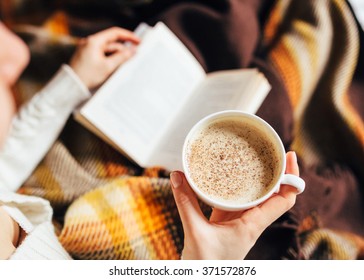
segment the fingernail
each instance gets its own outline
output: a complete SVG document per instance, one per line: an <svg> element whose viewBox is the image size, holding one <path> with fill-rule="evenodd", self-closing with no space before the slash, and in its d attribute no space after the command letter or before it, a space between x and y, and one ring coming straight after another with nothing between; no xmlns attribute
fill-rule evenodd
<svg viewBox="0 0 364 280"><path fill-rule="evenodd" d="M181 186L183 181L182 176L178 173L180 172L173 171L170 175L170 179L173 187L176 188L177 188Z"/></svg>

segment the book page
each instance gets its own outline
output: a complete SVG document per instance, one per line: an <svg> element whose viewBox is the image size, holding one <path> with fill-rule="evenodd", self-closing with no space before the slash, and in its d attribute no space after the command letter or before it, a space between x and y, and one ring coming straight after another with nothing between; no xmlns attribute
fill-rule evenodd
<svg viewBox="0 0 364 280"><path fill-rule="evenodd" d="M166 134L151 159L157 164L164 166L171 170L182 168L182 147L186 136L195 123L207 115L224 110L240 110L254 114L259 108L261 104L270 90L270 86L264 76L254 69L245 69L241 70L236 70L216 72L208 75L206 79L195 91L193 96L184 107L184 108Z"/></svg>
<svg viewBox="0 0 364 280"><path fill-rule="evenodd" d="M185 103L199 83L205 78L205 73L197 61L186 48L164 24L158 24L144 36L135 56L118 69L112 76L80 111L80 112L91 124L95 126L113 142L133 158L139 165L144 166L151 152L165 130L174 119L179 110Z"/></svg>

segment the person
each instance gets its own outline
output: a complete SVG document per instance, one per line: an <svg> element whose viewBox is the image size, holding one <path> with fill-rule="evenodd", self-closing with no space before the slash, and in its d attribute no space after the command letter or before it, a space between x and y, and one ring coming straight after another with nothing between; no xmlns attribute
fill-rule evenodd
<svg viewBox="0 0 364 280"><path fill-rule="evenodd" d="M133 55L133 50L125 47L121 42L130 41L136 46L140 41L132 32L116 27L105 30L82 40L69 65L63 65L59 71L43 90L22 107L15 117L15 104L11 89L18 79L29 60L29 53L23 42L6 28L4 24L0 22L0 106L0 143L3 147L0 154L0 225L0 259L71 259L69 255L60 244L54 232L51 220L52 212L49 202L41 198L17 194L16 191L42 158L57 137L74 108L90 96L90 90L95 89L106 80L113 71ZM279 192L262 204L249 210L238 212L230 212L214 209L209 220L202 213L197 200L182 171L173 171L170 176L173 193L183 226L185 239L182 259L243 259L261 234L268 226L295 204L297 189L283 184ZM288 152L286 173L300 175L295 152Z"/></svg>
<svg viewBox="0 0 364 280"><path fill-rule="evenodd" d="M82 102L90 97L90 91L96 88L106 80L113 71L133 55L135 49L126 47L120 42L130 42L137 46L139 39L132 32L115 27L102 31L85 39L80 39L80 45L71 60L69 65L63 65L46 87L26 104L20 110L14 119L15 104L11 89L16 82L29 60L29 52L25 44L0 21L0 112L1 116L0 133L2 148L0 152L0 222L2 226L0 232L0 258L5 259L10 257L14 259L30 258L41 259L45 258L58 259L69 258L69 254L62 248L54 234L51 222L52 210L49 203L37 197L31 197L15 194L17 190L44 156L59 134L73 110ZM12 124L9 132L10 123Z"/></svg>

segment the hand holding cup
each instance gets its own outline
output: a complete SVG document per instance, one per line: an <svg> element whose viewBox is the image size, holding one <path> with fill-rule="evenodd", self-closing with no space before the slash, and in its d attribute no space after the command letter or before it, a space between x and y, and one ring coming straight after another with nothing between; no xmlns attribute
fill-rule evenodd
<svg viewBox="0 0 364 280"><path fill-rule="evenodd" d="M183 225L185 239L182 259L244 259L259 237L266 228L295 204L297 194L304 191L305 183L299 176L299 169L295 152L285 154L283 145L277 134L266 122L255 116L236 111L227 111L208 116L195 125L186 139L183 151L183 163L187 177L180 171L171 172L171 181L173 193ZM237 195L215 195L201 188L191 174L192 165L188 158L192 152L190 144L196 141L204 130L210 126L210 130L214 128L214 124L235 121L240 119L243 123L252 125L254 136L263 137L264 141L261 139L259 146L263 143L268 144L271 153L266 153L265 159L276 159L275 164L268 168L269 164L263 165L262 174L272 171L268 185L262 187L260 182L256 188L262 190L267 189L261 193L253 191L259 196L240 199L241 189L236 192ZM200 208L197 197L214 207L209 220L205 217ZM208 167L214 166L213 161L196 172L207 172ZM216 153L215 159L221 161L220 154ZM255 145L247 145L249 151ZM229 132L237 131L230 126ZM220 182L217 187L221 188L224 184ZM255 138L250 135L247 142ZM233 165L225 164L226 169ZM222 178L227 174L220 173ZM234 175L232 171L228 176ZM221 138L226 140L226 136ZM211 184L212 189L215 184Z"/></svg>

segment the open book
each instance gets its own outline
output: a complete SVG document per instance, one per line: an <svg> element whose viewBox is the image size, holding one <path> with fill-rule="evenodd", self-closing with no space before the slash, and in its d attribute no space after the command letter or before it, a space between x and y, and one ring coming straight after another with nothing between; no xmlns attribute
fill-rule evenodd
<svg viewBox="0 0 364 280"><path fill-rule="evenodd" d="M262 74L254 69L250 69L222 71L206 74L202 67L190 52L168 28L162 23L157 23L153 28L143 25L135 31L142 37L142 41L138 47L137 53L117 70L113 74L98 90L93 97L80 107L74 114L76 120L142 167L162 166L170 170L182 168L182 148L185 137L194 124L208 114L227 109L237 109L252 113L257 111L270 89L270 85Z"/></svg>

